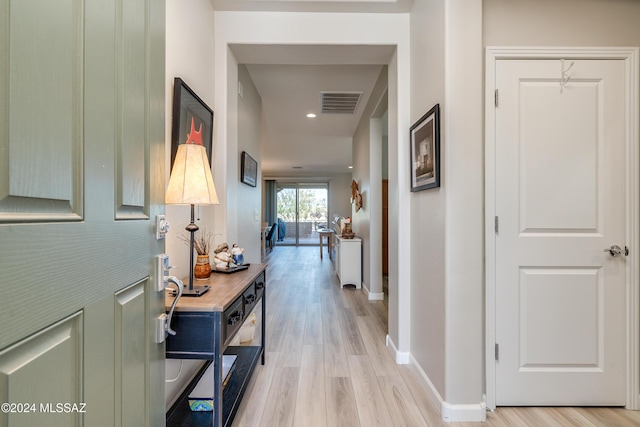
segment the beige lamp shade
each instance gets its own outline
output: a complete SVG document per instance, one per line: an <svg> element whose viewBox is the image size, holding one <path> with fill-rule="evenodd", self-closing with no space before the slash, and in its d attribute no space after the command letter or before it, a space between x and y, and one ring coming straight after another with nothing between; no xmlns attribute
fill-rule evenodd
<svg viewBox="0 0 640 427"><path fill-rule="evenodd" d="M210 166L208 161L205 147L201 144L179 144L175 158L165 198L166 204L187 204L210 205L219 203L212 176Z"/></svg>

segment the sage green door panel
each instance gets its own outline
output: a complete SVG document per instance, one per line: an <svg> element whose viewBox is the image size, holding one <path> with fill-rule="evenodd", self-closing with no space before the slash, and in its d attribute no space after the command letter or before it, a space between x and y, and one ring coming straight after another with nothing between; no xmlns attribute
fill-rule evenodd
<svg viewBox="0 0 640 427"><path fill-rule="evenodd" d="M0 78L3 93L0 99L0 223L25 221L78 220L82 218L82 140L83 72L82 53L84 38L83 34L82 3L70 0L52 2L47 0L20 1L0 0L0 8L3 35L0 39Z"/></svg>
<svg viewBox="0 0 640 427"><path fill-rule="evenodd" d="M82 346L83 318L82 313L78 313L27 338L0 352L0 403L11 405L0 410L0 427L58 426L63 427L81 425L82 412L87 408L83 406L82 385Z"/></svg>
<svg viewBox="0 0 640 427"><path fill-rule="evenodd" d="M0 325L0 400L16 403L18 397L37 404L69 399L69 403L87 403L86 412L68 419L40 413L37 422L23 425L155 426L164 424L164 346L155 343L155 320L164 310L163 292L157 292L149 279L155 256L164 252L164 242L155 240L155 216L164 212L165 155L164 116L164 48L165 5L163 0L0 0L0 155ZM59 331L61 323L67 325L69 337L44 352L33 346L45 331ZM4 369L22 357L38 369ZM22 422L12 418L11 427ZM46 370L37 364L46 360Z"/></svg>
<svg viewBox="0 0 640 427"><path fill-rule="evenodd" d="M115 297L115 358L116 388L116 426L144 426L145 418L145 372L144 367L146 363L145 322L145 297L144 292L147 281L143 281L117 293Z"/></svg>

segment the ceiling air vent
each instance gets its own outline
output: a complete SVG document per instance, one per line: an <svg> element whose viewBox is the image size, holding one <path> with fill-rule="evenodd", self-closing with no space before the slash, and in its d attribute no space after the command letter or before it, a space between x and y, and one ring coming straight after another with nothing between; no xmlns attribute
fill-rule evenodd
<svg viewBox="0 0 640 427"><path fill-rule="evenodd" d="M362 92L320 92L321 113L326 114L336 113L347 114L353 114L359 101Z"/></svg>

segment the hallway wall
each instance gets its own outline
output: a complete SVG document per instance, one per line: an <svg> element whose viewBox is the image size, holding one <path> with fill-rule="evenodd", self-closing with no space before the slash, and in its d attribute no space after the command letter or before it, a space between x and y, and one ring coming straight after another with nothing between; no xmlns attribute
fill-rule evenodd
<svg viewBox="0 0 640 427"><path fill-rule="evenodd" d="M373 134L371 119L387 89L388 83L388 74L385 67L380 75L354 134L353 141L353 179L357 182L363 198L363 207L356 213L355 204L351 206L351 214L353 221L353 229L357 236L361 238L363 247L362 255L363 283L370 295L382 294L381 244L382 240L380 231L382 198L381 185L382 176L381 167L382 138L380 126L377 138L380 143L372 141Z"/></svg>
<svg viewBox="0 0 640 427"><path fill-rule="evenodd" d="M169 181L173 93L173 77L181 77L214 112L214 129L218 118L214 104L213 59L214 12L209 0L190 0L189 7L185 7L182 0L166 0L166 56L165 121L166 159L165 189ZM189 253L187 245L176 237L187 232L183 229L190 222L190 210L189 206L166 205L166 215L171 227L165 241L165 252L170 256L170 264L178 266L171 270L171 274L180 277L188 276ZM165 385L166 403L170 405L202 364L201 361L187 360L181 365L179 361L168 359L166 363L166 377L176 380ZM213 213L216 207L212 206L203 206L198 208L200 220L198 224L212 230L214 226ZM222 189L217 181L216 187L219 197Z"/></svg>
<svg viewBox="0 0 640 427"><path fill-rule="evenodd" d="M260 237L262 217L262 205L261 150L261 124L262 108L260 96L247 70L246 66L241 64L238 68L238 79L243 88L243 96L237 95L238 109L238 144L236 152L237 158L235 170L229 172L233 181L234 171L236 176L236 191L237 197L235 213L237 228L235 232L236 238L231 240L231 232L229 236L229 244L236 242L245 249L244 255L246 262L252 263L261 262L261 246ZM248 152L258 163L258 178L255 188L240 182L240 162L242 150Z"/></svg>
<svg viewBox="0 0 640 427"><path fill-rule="evenodd" d="M435 104L440 104L441 150L441 187L410 194L411 218L411 356L424 372L442 406L442 417L448 421L481 421L486 415L483 402L484 380L483 354L484 348L483 309L484 281L483 151L482 14L482 1L456 0L437 1L416 0L411 13L411 118L413 124Z"/></svg>

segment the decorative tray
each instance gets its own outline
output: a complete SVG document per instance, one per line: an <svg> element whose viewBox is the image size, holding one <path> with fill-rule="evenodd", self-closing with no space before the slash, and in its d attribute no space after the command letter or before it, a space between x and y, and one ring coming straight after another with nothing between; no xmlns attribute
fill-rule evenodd
<svg viewBox="0 0 640 427"><path fill-rule="evenodd" d="M218 273L229 274L248 269L250 265L248 262L247 264L245 264L239 265L233 268L229 268L225 270L218 270L214 268L212 268L212 272L214 273Z"/></svg>

